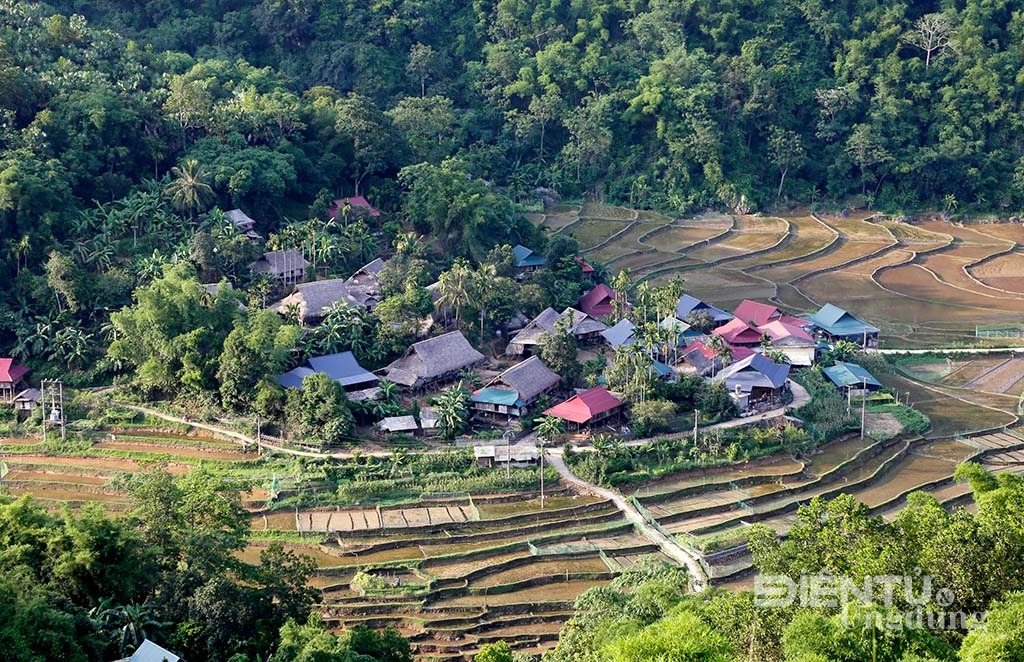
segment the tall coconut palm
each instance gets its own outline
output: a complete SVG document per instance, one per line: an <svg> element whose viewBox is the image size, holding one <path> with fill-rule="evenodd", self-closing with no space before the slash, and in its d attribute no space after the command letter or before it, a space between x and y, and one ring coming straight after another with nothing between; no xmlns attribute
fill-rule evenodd
<svg viewBox="0 0 1024 662"><path fill-rule="evenodd" d="M706 346L714 352L714 357L712 365L714 374L715 370L714 359L721 359L723 366L732 360L732 349L728 342L719 334L713 334L707 339Z"/></svg>
<svg viewBox="0 0 1024 662"><path fill-rule="evenodd" d="M439 276L440 297L438 301L440 305L453 308L455 312L456 327L459 325L462 309L470 303L471 297L471 284L472 272L469 262L464 258L457 258L450 269Z"/></svg>
<svg viewBox="0 0 1024 662"><path fill-rule="evenodd" d="M189 159L180 167L175 166L171 170L172 179L164 191L170 198L172 206L179 211L188 212L190 220L194 220L196 213L205 210L214 196L213 191L208 182L208 174L195 159Z"/></svg>

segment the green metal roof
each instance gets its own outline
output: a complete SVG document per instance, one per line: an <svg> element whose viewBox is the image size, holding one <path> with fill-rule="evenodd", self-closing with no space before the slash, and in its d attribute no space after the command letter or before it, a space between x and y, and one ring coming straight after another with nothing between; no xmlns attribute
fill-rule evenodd
<svg viewBox="0 0 1024 662"><path fill-rule="evenodd" d="M864 384L877 387L883 386L868 371L858 364L838 361L832 366L824 368L824 372L829 379L839 387L843 387L860 386Z"/></svg>
<svg viewBox="0 0 1024 662"><path fill-rule="evenodd" d="M508 406L516 406L519 401L519 392L505 389L488 388L484 388L475 392L471 397L471 401L474 402Z"/></svg>

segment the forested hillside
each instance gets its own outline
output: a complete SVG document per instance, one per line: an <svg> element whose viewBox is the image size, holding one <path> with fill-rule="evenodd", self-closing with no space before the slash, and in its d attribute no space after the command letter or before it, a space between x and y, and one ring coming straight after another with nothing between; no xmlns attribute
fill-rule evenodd
<svg viewBox="0 0 1024 662"><path fill-rule="evenodd" d="M209 139L232 146L220 160L256 159L244 149L269 148L258 163L281 174L237 188L238 195L295 193L353 181L364 174L387 176L406 164L459 154L475 174L519 189L548 184L570 195L597 188L615 199L672 208L746 204L761 209L781 195L806 200L862 194L893 210L937 203L952 194L961 204L1020 206L1024 185L1015 178L1020 156L1021 6L1012 2L904 2L788 0L725 2L606 0L527 2L296 0L209 0L202 2L75 0L53 4L61 13L78 13L133 40L145 56L115 41L104 47L104 56L122 60L109 74L112 83L160 121L105 140L131 150L122 172L132 178L149 168L161 169L183 152L211 157ZM336 96L353 93L360 113L354 128L377 159L371 164L330 147L336 137L315 133L311 107L337 106ZM49 44L67 58L91 39L51 24ZM24 121L54 98L43 90L18 115ZM238 126L231 105L248 113L250 126ZM275 71L247 73L238 59ZM150 55L166 51L187 53L190 57ZM274 113L273 127L257 118Z"/></svg>

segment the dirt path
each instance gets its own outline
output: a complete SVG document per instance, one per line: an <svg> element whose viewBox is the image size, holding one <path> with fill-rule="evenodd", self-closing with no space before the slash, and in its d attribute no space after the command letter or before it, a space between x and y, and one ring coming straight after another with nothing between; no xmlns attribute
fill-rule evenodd
<svg viewBox="0 0 1024 662"><path fill-rule="evenodd" d="M320 453L286 448L269 442L263 439L258 442L255 438L229 429L190 420L154 409L137 405L122 403L118 404L132 410L172 422L183 424L211 432L251 445L278 452L295 456L323 459L333 458L340 459L351 459L356 455L351 452ZM361 451L360 456L390 457L393 453L386 451Z"/></svg>
<svg viewBox="0 0 1024 662"><path fill-rule="evenodd" d="M550 463L567 483L571 483L582 489L612 501L628 520L634 524L638 531L661 549L668 556L686 567L691 577L691 589L696 592L703 591L709 584L709 578L698 556L694 555L650 525L629 501L617 492L591 484L577 477L565 464L560 449L551 449L546 454Z"/></svg>

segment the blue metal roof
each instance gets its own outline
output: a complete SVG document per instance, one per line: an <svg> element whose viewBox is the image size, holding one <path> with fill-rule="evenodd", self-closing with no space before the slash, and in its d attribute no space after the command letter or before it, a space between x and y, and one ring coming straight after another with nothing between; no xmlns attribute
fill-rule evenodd
<svg viewBox="0 0 1024 662"><path fill-rule="evenodd" d="M513 249L513 253L516 266L520 267L543 266L545 262L544 258L536 254L533 250L521 245L516 245Z"/></svg>
<svg viewBox="0 0 1024 662"><path fill-rule="evenodd" d="M343 352L309 359L309 363L315 372L324 373L343 386L347 386L379 381L379 378L363 368L358 362L351 351Z"/></svg>
<svg viewBox="0 0 1024 662"><path fill-rule="evenodd" d="M779 388L784 385L788 377L791 365L787 364L776 364L761 354L755 353L726 367L719 373L718 378L725 380L727 385L732 388L735 383L745 386L749 385Z"/></svg>
<svg viewBox="0 0 1024 662"><path fill-rule="evenodd" d="M685 294L680 297L677 307L676 315L680 320L684 320L686 316L695 311L704 310L708 312L714 321L719 322L726 322L732 319L734 315L710 305L690 295Z"/></svg>
<svg viewBox="0 0 1024 662"><path fill-rule="evenodd" d="M845 310L827 302L822 308L809 318L810 322L834 336L848 336L861 335L865 333L878 333L879 329L857 318Z"/></svg>
<svg viewBox="0 0 1024 662"><path fill-rule="evenodd" d="M513 390L490 388L482 388L471 396L470 401L475 402L508 406L524 406L519 397L519 393Z"/></svg>
<svg viewBox="0 0 1024 662"><path fill-rule="evenodd" d="M634 332L635 334L636 325L627 319L623 319L613 326L601 332L602 337L615 349L625 345L629 345L635 342Z"/></svg>
<svg viewBox="0 0 1024 662"><path fill-rule="evenodd" d="M286 388L301 389L303 379L307 376L312 374L316 371L304 366L301 366L281 375L276 378L281 385Z"/></svg>
<svg viewBox="0 0 1024 662"><path fill-rule="evenodd" d="M824 368L824 372L829 379L835 384L840 387L845 387L867 385L873 386L881 388L881 383L869 372L858 364L838 361L832 366Z"/></svg>

